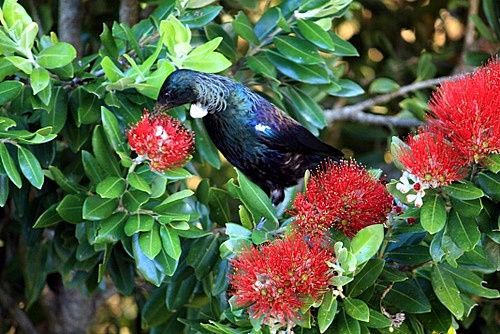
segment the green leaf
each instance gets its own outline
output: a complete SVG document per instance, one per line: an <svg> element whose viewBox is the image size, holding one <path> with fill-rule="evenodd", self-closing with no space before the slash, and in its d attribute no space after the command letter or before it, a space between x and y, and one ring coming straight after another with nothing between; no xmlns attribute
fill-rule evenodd
<svg viewBox="0 0 500 334"><path fill-rule="evenodd" d="M361 334L361 330L359 321L347 315L347 314L344 309L344 312L340 312L339 316L337 320L334 333L343 334Z"/></svg>
<svg viewBox="0 0 500 334"><path fill-rule="evenodd" d="M356 48L349 42L343 39L339 36L331 31L329 31L329 34L334 44L334 49L331 53L338 56L347 57L351 56L352 57L356 57L360 56Z"/></svg>
<svg viewBox="0 0 500 334"><path fill-rule="evenodd" d="M85 199L80 196L75 195L71 194L67 194L61 201L57 206L56 210L60 217L65 221L75 224L81 223L83 220L82 216L82 212L84 200Z"/></svg>
<svg viewBox="0 0 500 334"><path fill-rule="evenodd" d="M61 68L72 62L76 57L76 51L74 47L70 44L65 42L59 42L55 44L44 49L40 52L36 58L37 63L41 66L47 69Z"/></svg>
<svg viewBox="0 0 500 334"><path fill-rule="evenodd" d="M165 302L167 285L162 285L160 288L154 289L147 300L144 304L141 311L141 317L144 325L148 326L148 328L154 327L159 325L167 321L169 317L165 316L169 313Z"/></svg>
<svg viewBox="0 0 500 334"><path fill-rule="evenodd" d="M21 171L28 181L37 189L41 189L44 182L44 177L42 169L40 163L33 153L29 150L21 146L18 146L18 158L19 164Z"/></svg>
<svg viewBox="0 0 500 334"><path fill-rule="evenodd" d="M483 246L485 255L489 262L497 272L500 270L500 244L491 239L488 235L484 237Z"/></svg>
<svg viewBox="0 0 500 334"><path fill-rule="evenodd" d="M318 47L327 51L335 51L335 45L332 39L329 34L325 31L318 25L312 21L299 19L297 21L297 25L299 33L304 37L304 39L314 44Z"/></svg>
<svg viewBox="0 0 500 334"><path fill-rule="evenodd" d="M89 220L100 220L105 219L112 215L118 206L118 199L114 198L102 198L99 196L90 196L85 199L83 206L82 215L84 219Z"/></svg>
<svg viewBox="0 0 500 334"><path fill-rule="evenodd" d="M136 189L144 192L148 194L152 194L152 190L151 187L147 181L136 173L137 172L133 172L128 174L127 179L131 186Z"/></svg>
<svg viewBox="0 0 500 334"><path fill-rule="evenodd" d="M426 313L431 311L431 306L428 299L424 293L418 285L407 282L396 282L386 295L385 298L390 304L406 312L415 313Z"/></svg>
<svg viewBox="0 0 500 334"><path fill-rule="evenodd" d="M63 221L63 220L59 214L58 215L57 208L59 203L55 203L52 205L40 215L33 226L35 228L41 228L51 226Z"/></svg>
<svg viewBox="0 0 500 334"><path fill-rule="evenodd" d="M112 176L106 178L98 184L97 183L96 192L103 198L117 198L121 196L125 191L126 185L126 181L122 178Z"/></svg>
<svg viewBox="0 0 500 334"><path fill-rule="evenodd" d="M160 228L160 235L162 243L163 248L167 254L174 259L177 260L180 258L182 251L180 239L175 229L167 227L163 225Z"/></svg>
<svg viewBox="0 0 500 334"><path fill-rule="evenodd" d="M361 321L368 322L370 313L369 309L366 303L361 300L353 298L344 298L343 300L346 313L353 318Z"/></svg>
<svg viewBox="0 0 500 334"><path fill-rule="evenodd" d="M432 55L429 53L424 53L420 58L418 63L417 70L417 76L416 81L420 81L432 78L434 78L436 73L436 67L432 62Z"/></svg>
<svg viewBox="0 0 500 334"><path fill-rule="evenodd" d="M496 174L500 171L500 154L491 154L481 159L481 164L485 165L490 171Z"/></svg>
<svg viewBox="0 0 500 334"><path fill-rule="evenodd" d="M480 172L478 175L478 182L481 188L492 200L496 202L500 202L500 173L496 174L487 170L486 172Z"/></svg>
<svg viewBox="0 0 500 334"><path fill-rule="evenodd" d="M356 297L363 293L367 289L374 284L384 268L385 261L378 258L374 258L370 259L360 272L355 276L353 281L348 286L348 291L347 296L352 297Z"/></svg>
<svg viewBox="0 0 500 334"><path fill-rule="evenodd" d="M357 233L354 237L351 242L351 251L355 256L357 260L358 265L367 262L370 258L376 254L382 243L384 238L384 229L382 224L376 224L364 228Z"/></svg>
<svg viewBox="0 0 500 334"><path fill-rule="evenodd" d="M154 219L152 216L145 214L135 214L130 216L125 225L124 231L127 236L131 236L139 232L143 232L150 231L153 227L154 223Z"/></svg>
<svg viewBox="0 0 500 334"><path fill-rule="evenodd" d="M109 176L114 176L121 177L121 171L117 161L115 157L110 149L102 127L98 125L95 127L94 132L92 138L92 146L94 155L98 163L105 173Z"/></svg>
<svg viewBox="0 0 500 334"><path fill-rule="evenodd" d="M460 290L469 294L472 296L477 296L491 299L500 298L500 292L497 290L484 287L482 278L471 271L459 267L455 268L445 263L440 265L442 270L447 271L453 279L457 286Z"/></svg>
<svg viewBox="0 0 500 334"><path fill-rule="evenodd" d="M39 67L34 69L30 76L31 87L33 88L33 94L35 95L37 94L48 86L50 82L50 78L49 73L46 69Z"/></svg>
<svg viewBox="0 0 500 334"><path fill-rule="evenodd" d="M459 182L455 182L449 185L443 187L444 192L450 196L457 199L466 200L471 200L479 198L485 195L482 190L474 186L475 185L471 182L463 180Z"/></svg>
<svg viewBox="0 0 500 334"><path fill-rule="evenodd" d="M277 7L272 7L265 11L263 15L259 19L256 24L253 30L254 30L255 34L259 40L259 41L263 41L268 35L276 29L277 24L280 19L281 15L281 10Z"/></svg>
<svg viewBox="0 0 500 334"><path fill-rule="evenodd" d="M133 235L132 239L132 243L133 257L135 261L137 270L147 281L156 286L159 287L165 278L166 274L157 268L156 262L150 259L143 253L141 248L139 244L139 233Z"/></svg>
<svg viewBox="0 0 500 334"><path fill-rule="evenodd" d="M480 198L472 200L461 200L451 197L452 208L458 212L461 216L470 217L478 217L481 212L483 208L482 200Z"/></svg>
<svg viewBox="0 0 500 334"><path fill-rule="evenodd" d="M196 278L200 280L205 277L211 270L219 257L219 242L216 236L211 234L202 238L198 239L191 247L185 263L194 268L196 276Z"/></svg>
<svg viewBox="0 0 500 334"><path fill-rule="evenodd" d="M391 322L386 316L379 312L372 309L370 309L369 321L366 325L367 327L374 328L384 328L392 326Z"/></svg>
<svg viewBox="0 0 500 334"><path fill-rule="evenodd" d="M328 91L328 95L329 94L333 96L344 97L351 97L358 96L365 93L362 87L353 81L346 79L340 79L335 82L342 87L339 91L338 89Z"/></svg>
<svg viewBox="0 0 500 334"><path fill-rule="evenodd" d="M128 146L126 145L125 138L122 131L119 126L118 121L115 115L107 108L102 106L101 109L101 116L103 128L106 135L108 141L116 152L122 152L128 154L129 152Z"/></svg>
<svg viewBox="0 0 500 334"><path fill-rule="evenodd" d="M0 142L0 159L4 169L7 175L14 185L15 185L19 188L21 188L22 184L22 180L15 163L8 150L6 146L3 142Z"/></svg>
<svg viewBox="0 0 500 334"><path fill-rule="evenodd" d="M196 151L212 166L218 170L221 166L221 162L218 151L211 140L205 128L201 119L197 118L192 123L193 130L196 134L196 138L195 143Z"/></svg>
<svg viewBox="0 0 500 334"><path fill-rule="evenodd" d="M255 214L255 213L273 222L277 223L278 221L275 210L267 194L259 187L252 182L243 174L239 170L235 168L237 174L239 186L240 193L240 197L239 197L248 209Z"/></svg>
<svg viewBox="0 0 500 334"><path fill-rule="evenodd" d="M6 81L0 82L0 106L5 104L13 100L19 95L22 90L24 86L22 82L17 81L7 80Z"/></svg>
<svg viewBox="0 0 500 334"><path fill-rule="evenodd" d="M54 166L49 166L49 177L55 181L64 191L69 193L72 194L76 194L81 192L85 190L82 186L78 185L74 180L68 178L68 176L63 173L60 169Z"/></svg>
<svg viewBox="0 0 500 334"><path fill-rule="evenodd" d="M13 65L26 74L31 74L33 70L33 64L27 59L23 57L17 56L8 56L4 58L6 59L12 63Z"/></svg>
<svg viewBox="0 0 500 334"><path fill-rule="evenodd" d="M115 64L111 59L111 58L107 56L102 59L101 64L102 67L106 76L112 83L116 83L118 80L122 79L125 75Z"/></svg>
<svg viewBox="0 0 500 334"><path fill-rule="evenodd" d="M436 295L440 301L457 319L461 319L464 313L464 305L460 297L460 293L456 286L454 281L451 276L447 271L443 269L441 264L434 264L431 271L431 281L433 289Z"/></svg>
<svg viewBox="0 0 500 334"><path fill-rule="evenodd" d="M93 94L88 93L81 88L76 90L77 95L79 104L77 111L77 117L78 125L83 124L92 124L98 121L101 115L100 110L101 102L99 98Z"/></svg>
<svg viewBox="0 0 500 334"><path fill-rule="evenodd" d="M474 217L466 217L459 214L456 210L452 210L449 215L448 226L447 231L450 236L457 246L464 251L468 251L472 250L475 246L479 242L481 238L481 234L475 221Z"/></svg>
<svg viewBox="0 0 500 334"><path fill-rule="evenodd" d="M189 28L194 29L203 27L212 21L219 13L223 7L221 6L206 6L206 7L193 10L186 10L180 19L183 24L188 24Z"/></svg>
<svg viewBox="0 0 500 334"><path fill-rule="evenodd" d="M124 230L124 226L128 217L125 212L117 212L111 216L101 221L99 230L98 230L94 243L113 243L121 240L125 237Z"/></svg>
<svg viewBox="0 0 500 334"><path fill-rule="evenodd" d="M94 156L90 153L88 151L82 150L82 164L86 175L94 185L96 185L104 179L104 173Z"/></svg>
<svg viewBox="0 0 500 334"><path fill-rule="evenodd" d="M235 32L241 37L246 40L255 45L259 45L259 40L257 36L254 31L253 25L250 22L244 11L240 10L231 23Z"/></svg>
<svg viewBox="0 0 500 334"><path fill-rule="evenodd" d="M229 205L229 195L226 190L215 188L210 188L209 193L208 201L208 205L210 209L210 217L213 221L222 225L227 222L231 220L231 215Z"/></svg>
<svg viewBox="0 0 500 334"><path fill-rule="evenodd" d="M256 56L251 56L247 58L247 64L248 66L252 71L253 72L257 74L261 74L269 78L275 78L277 74L276 68L274 66L265 56L261 55L254 55Z"/></svg>
<svg viewBox="0 0 500 334"><path fill-rule="evenodd" d="M330 326L335 318L337 310L338 304L336 297L332 290L325 295L322 303L318 310L318 315L317 320L320 333L324 333Z"/></svg>
<svg viewBox="0 0 500 334"><path fill-rule="evenodd" d="M446 210L445 203L441 196L437 195L432 195L424 197L424 202L420 210L420 220L423 228L431 234L434 234L440 231L446 224L447 214Z"/></svg>
<svg viewBox="0 0 500 334"><path fill-rule="evenodd" d="M376 79L372 81L369 87L369 92L373 94L380 94L389 93L395 91L400 87L398 83L393 80L389 78L376 78Z"/></svg>
<svg viewBox="0 0 500 334"><path fill-rule="evenodd" d="M124 193L124 194L122 198L124 208L130 212L136 212L143 204L147 203L150 197L148 194L142 191L136 190L129 190Z"/></svg>
<svg viewBox="0 0 500 334"><path fill-rule="evenodd" d="M280 37L275 37L274 40L275 45L278 50L282 55L295 62L301 64L320 64L324 63L324 59L320 55L315 47L309 42L305 40L296 37L290 36L282 36Z"/></svg>
<svg viewBox="0 0 500 334"><path fill-rule="evenodd" d="M192 69L209 73L215 73L220 72L228 68L232 64L225 56L218 52L213 52L209 54L202 56L193 56L190 54L185 58L182 64L184 68Z"/></svg>
<svg viewBox="0 0 500 334"><path fill-rule="evenodd" d="M153 209L155 212L159 212L160 213L166 211L171 206L193 195L195 193L191 190L189 189L185 189L177 192L169 196L160 204Z"/></svg>
<svg viewBox="0 0 500 334"><path fill-rule="evenodd" d="M328 84L330 80L328 73L324 66L320 65L306 65L298 64L288 59L277 53L272 51L267 51L266 55L276 68L285 75L295 80L306 83L313 84Z"/></svg>
<svg viewBox="0 0 500 334"><path fill-rule="evenodd" d="M302 91L296 87L290 87L289 89L285 89L284 92L288 94L291 101L291 105L296 113L300 114L306 121L310 123L317 128L321 128L325 127L328 123L326 119L325 115L321 107L307 94Z"/></svg>
<svg viewBox="0 0 500 334"><path fill-rule="evenodd" d="M144 232L140 232L139 237L139 245L143 253L151 260L159 254L162 248L162 240L160 236L160 228L158 224L153 224L153 228L148 231Z"/></svg>

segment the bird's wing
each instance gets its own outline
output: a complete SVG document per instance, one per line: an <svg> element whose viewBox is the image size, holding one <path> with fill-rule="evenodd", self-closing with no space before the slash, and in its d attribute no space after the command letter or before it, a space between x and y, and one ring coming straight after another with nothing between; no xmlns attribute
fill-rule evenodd
<svg viewBox="0 0 500 334"><path fill-rule="evenodd" d="M342 152L320 140L299 123L273 105L272 106L275 110L270 115L274 117L266 119L266 123L260 123L255 126L255 130L260 130L259 137L270 148L283 151L305 154L315 154L339 158L343 156Z"/></svg>

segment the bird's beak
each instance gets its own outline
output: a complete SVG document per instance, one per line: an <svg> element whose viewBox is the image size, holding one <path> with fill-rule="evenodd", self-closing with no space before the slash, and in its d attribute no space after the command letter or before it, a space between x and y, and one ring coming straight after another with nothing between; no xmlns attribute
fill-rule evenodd
<svg viewBox="0 0 500 334"><path fill-rule="evenodd" d="M153 116L157 116L161 114L165 113L170 109L170 105L158 102L157 102L153 108L152 113Z"/></svg>

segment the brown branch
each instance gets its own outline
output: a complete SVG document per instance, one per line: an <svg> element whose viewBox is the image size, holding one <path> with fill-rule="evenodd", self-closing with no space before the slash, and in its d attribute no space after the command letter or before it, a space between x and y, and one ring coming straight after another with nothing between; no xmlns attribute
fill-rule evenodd
<svg viewBox="0 0 500 334"><path fill-rule="evenodd" d="M437 86L440 82L452 79L457 76L451 77L446 76L417 82L404 86L393 92L376 96L353 105L332 109L323 110L329 123L337 121L351 121L381 125L391 125L399 127L418 127L422 122L414 118L403 118L396 116L388 116L366 113L363 111L374 106L387 103L396 98L404 95L408 93Z"/></svg>
<svg viewBox="0 0 500 334"><path fill-rule="evenodd" d="M138 9L139 7L138 0L120 0L119 14L119 18L120 22L125 23L130 26L132 26L138 22Z"/></svg>
<svg viewBox="0 0 500 334"><path fill-rule="evenodd" d="M0 304L11 316L14 321L16 321L20 328L24 333L30 333L37 334L38 332L33 324L23 310L21 310L15 300L9 295L8 290L9 290L5 283L1 283L0 288Z"/></svg>

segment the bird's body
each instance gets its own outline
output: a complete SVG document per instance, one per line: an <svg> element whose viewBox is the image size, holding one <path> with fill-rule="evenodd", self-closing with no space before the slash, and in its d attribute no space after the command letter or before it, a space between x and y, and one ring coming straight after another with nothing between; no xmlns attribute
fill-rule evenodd
<svg viewBox="0 0 500 334"><path fill-rule="evenodd" d="M242 85L222 76L187 70L177 70L169 76L161 89L155 111L160 112L164 109L187 103L193 103L191 111L203 118L205 127L213 142L226 159L265 191L271 194L273 203L277 204L283 200L285 188L297 184L307 169L315 169L326 157L337 161L342 156L341 152L318 139L299 123L262 97Z"/></svg>

